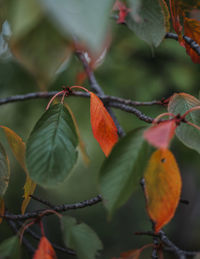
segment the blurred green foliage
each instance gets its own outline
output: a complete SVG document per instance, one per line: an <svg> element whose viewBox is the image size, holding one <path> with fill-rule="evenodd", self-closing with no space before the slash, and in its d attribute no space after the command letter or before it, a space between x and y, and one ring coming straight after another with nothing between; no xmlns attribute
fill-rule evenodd
<svg viewBox="0 0 200 259"><path fill-rule="evenodd" d="M20 5L13 0L9 0L7 6L0 0L0 23L1 27L0 42L0 88L1 98L13 95L39 91L43 89L48 90L60 90L62 85L75 85L77 74L83 70L81 63L73 53L65 55L63 47L66 43L66 50L72 49L70 37L66 38L65 32L57 21L57 17L49 14L46 9L42 9L33 14L35 5L30 14L20 10ZM163 41L157 49L153 49L134 35L125 25L118 25L111 19L109 32L112 40L103 64L95 72L96 77L106 94L117 96L140 101L149 101L169 96L175 92L186 92L197 97L199 93L200 66L192 63L185 51L177 42L168 39ZM100 257L106 259L119 256L120 252L141 247L147 243L151 243L152 239L148 237L135 237L133 232L151 229L151 225L145 211L145 204L142 190L138 189L129 201L114 216L112 220L108 222L106 213L102 204L68 213L74 216L80 221L84 221L96 231L104 244L104 249ZM91 161L89 167L85 166L80 154L78 163L70 179L54 189L44 189L37 186L36 195L48 200L54 204L69 203L83 200L98 194L99 190L97 182L97 175L105 157L93 137L89 119L89 104L88 99L71 97L66 99L75 115ZM200 223L198 219L200 214L199 191L200 180L199 173L199 154L187 148L174 137L172 149L176 157L182 173L183 181L183 198L190 201L189 205L180 204L175 217L165 228L166 232L176 244L185 249L195 250L200 249ZM26 141L34 125L44 111L48 100L32 100L16 103L12 103L1 106L0 113L1 124L13 129ZM2 133L1 134L1 141L4 145L11 161L11 178L5 198L6 206L11 212L20 213L25 175L13 157ZM146 124L131 114L116 110L117 117L126 132ZM45 231L51 241L62 243L59 223L55 216L45 219ZM150 116L155 116L166 110L158 106L154 106L140 109ZM4 221L1 226L0 242L11 235L10 229ZM23 56L22 52L26 50L26 58L38 57L37 62L29 66ZM14 25L18 26L17 31L23 31L19 38L14 34L13 38L9 39ZM42 206L33 200L28 209L33 210ZM151 252L150 248L142 254L141 258L146 258ZM17 16L19 24L15 24L13 13L20 11ZM58 253L59 258L67 258L64 254ZM44 72L45 67L49 66L48 73ZM83 85L90 88L87 80ZM19 0L23 7L26 1ZM38 72L46 79L41 82L41 77ZM175 258L169 254L164 258ZM33 244L37 245L36 241L30 239ZM60 40L57 45L57 36ZM24 258L28 255L24 252ZM40 58L41 64L37 63ZM35 229L39 232L37 225ZM56 69L62 64L59 70Z"/></svg>

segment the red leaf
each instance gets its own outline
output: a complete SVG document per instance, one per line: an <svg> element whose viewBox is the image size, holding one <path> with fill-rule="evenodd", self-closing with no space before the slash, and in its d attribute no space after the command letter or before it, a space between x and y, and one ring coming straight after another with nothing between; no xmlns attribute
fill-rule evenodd
<svg viewBox="0 0 200 259"><path fill-rule="evenodd" d="M40 242L38 248L35 253L33 257L33 259L57 259L56 253L55 252L51 244L45 236L43 236L40 240Z"/></svg>
<svg viewBox="0 0 200 259"><path fill-rule="evenodd" d="M158 124L154 125L148 129L144 132L144 138L152 145L158 148L161 148L166 149L169 145L170 141L173 137L175 132L176 126L175 119L169 121L161 122Z"/></svg>
<svg viewBox="0 0 200 259"><path fill-rule="evenodd" d="M195 41L196 41L196 43L200 44L200 21L198 21L194 19L186 18L185 16L184 21L184 31L185 35L189 37ZM190 45L186 44L185 45L187 53L191 58L194 63L199 63L200 65L200 56L192 49Z"/></svg>
<svg viewBox="0 0 200 259"><path fill-rule="evenodd" d="M90 110L91 122L93 134L95 138L98 142L105 155L108 156L114 146L118 140L117 128L116 127L112 119L112 118L104 106L102 102L94 93L90 92Z"/></svg>
<svg viewBox="0 0 200 259"><path fill-rule="evenodd" d="M118 10L119 12L119 17L117 21L118 24L122 23L126 23L125 22L126 17L130 11L129 7L128 9L127 6L122 2L117 0L114 5L113 10Z"/></svg>

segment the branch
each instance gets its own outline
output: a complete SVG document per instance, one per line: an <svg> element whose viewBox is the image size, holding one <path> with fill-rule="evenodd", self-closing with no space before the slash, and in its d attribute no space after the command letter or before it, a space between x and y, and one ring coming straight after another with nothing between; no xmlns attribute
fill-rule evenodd
<svg viewBox="0 0 200 259"><path fill-rule="evenodd" d="M185 35L183 35L183 38L188 45L200 56L200 47L198 43L191 38ZM172 32L168 33L167 33L165 37L166 38L175 39L173 40L178 40L178 35L174 33L170 33Z"/></svg>
<svg viewBox="0 0 200 259"><path fill-rule="evenodd" d="M166 247L164 247L166 251L169 251L175 254L180 259L185 259L187 255L188 256L194 256L200 253L199 251L189 251L183 250L178 247L168 238L164 232L164 231L161 230L158 234L156 234L153 232L152 231L138 232L134 233L137 235L143 235L152 236L154 238L159 238L165 246Z"/></svg>
<svg viewBox="0 0 200 259"><path fill-rule="evenodd" d="M76 255L75 251L71 249L64 247L62 247L52 242L51 243L51 244L54 248L55 249L61 252L66 253L70 255ZM24 231L27 233L31 235L34 239L39 240L41 239L41 236L39 235L29 228L28 228ZM20 221L19 224L21 226L23 225Z"/></svg>
<svg viewBox="0 0 200 259"><path fill-rule="evenodd" d="M60 212L64 212L69 210L73 210L83 208L94 205L102 201L102 199L101 195L97 195L97 196L87 200L84 200L84 201L72 204L69 204L57 205L53 207L51 207L53 211ZM38 217L45 212L45 216L53 214L53 212L45 209L40 209L42 210L37 210L32 212L28 212L24 214L12 214L7 212L2 216L0 216L6 219L13 220L19 221L17 220L24 220L32 218L36 218Z"/></svg>

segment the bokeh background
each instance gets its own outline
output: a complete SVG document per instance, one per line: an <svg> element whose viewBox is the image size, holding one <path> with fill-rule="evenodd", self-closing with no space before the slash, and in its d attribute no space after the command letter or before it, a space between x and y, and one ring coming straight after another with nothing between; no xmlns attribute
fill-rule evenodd
<svg viewBox="0 0 200 259"><path fill-rule="evenodd" d="M113 95L139 101L159 100L164 97L168 97L175 92L185 92L199 98L200 66L191 62L184 49L176 41L169 39L164 40L156 50L139 39L124 25L118 25L113 19L110 23L110 35L112 39L103 63L95 71L96 78L106 94ZM104 245L104 249L99 257L106 259L119 256L120 252L139 248L148 243L152 243L152 237L134 236L134 232L150 230L151 226L146 213L143 193L138 183L138 188L127 203L109 220L102 203L88 208L68 212L69 215L73 215L81 222L85 222L97 232ZM12 29L5 19L2 23L0 38L0 98L45 90L60 90L62 85L72 85L76 83L77 74L83 71L82 64L72 52L66 57L64 66L58 70L56 76L52 74L48 82L39 80L20 57L19 42L24 49L27 45L19 41L15 42L9 41ZM44 189L38 186L34 194L55 204L71 203L90 198L98 194L98 172L105 158L98 144L93 137L89 117L89 100L78 97L70 97L65 100L75 114L90 160L89 166L85 166L80 153L78 162L70 178L61 185L57 186L53 189ZM182 198L189 201L188 205L180 204L174 218L164 229L170 239L176 244L182 248L190 250L200 250L200 173L199 153L187 148L175 137L172 142L171 148L177 160L181 171L183 182ZM0 124L9 127L22 137L26 141L33 127L44 111L48 101L40 99L2 105L0 109ZM5 196L6 207L13 213L20 213L22 199L25 174L15 160L2 132L0 138L9 156L11 167L11 174L9 186ZM59 221L55 215L44 219L45 231L50 241L63 245ZM116 110L117 118L126 132L134 128L146 124L131 114ZM42 37L32 37L33 31L28 36L33 46L28 50L32 56L37 55L37 50L43 43ZM155 116L165 111L163 107L154 106L140 109L150 116ZM0 227L0 242L13 233L4 220ZM31 201L28 211L44 207L36 201ZM150 258L151 248L144 251L140 258ZM74 258L57 252L58 258ZM42 24L45 31L50 26L48 22ZM27 235L28 239L37 247L37 242ZM91 88L86 80L83 84L85 88ZM165 253L165 258L176 258L169 254ZM29 258L24 249L22 258ZM38 227L34 226L35 231L40 232ZM54 32L53 37L58 31L53 27ZM39 30L41 24L33 30ZM60 50L55 46L55 53Z"/></svg>

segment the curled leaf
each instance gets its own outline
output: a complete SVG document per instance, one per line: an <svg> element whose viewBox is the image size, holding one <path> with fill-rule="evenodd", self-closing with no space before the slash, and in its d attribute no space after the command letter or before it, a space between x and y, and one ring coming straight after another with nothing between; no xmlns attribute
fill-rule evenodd
<svg viewBox="0 0 200 259"><path fill-rule="evenodd" d="M169 150L165 149L163 150L158 150L153 153L150 159L144 175L145 183L144 189L146 200L146 206L148 214L154 225L155 232L159 232L162 227L170 221L173 217L178 204L180 199L181 189L182 183L180 174L178 166L174 157L172 153Z"/></svg>
<svg viewBox="0 0 200 259"><path fill-rule="evenodd" d="M23 215L29 203L31 198L29 197L34 193L36 186L36 185L33 181L29 176L29 174L25 164L25 154L26 146L21 137L14 132L14 131L7 127L3 126L0 127L3 129L6 136L7 140L16 159L19 163L21 167L22 167L26 174L26 181L24 187L24 199L21 208L22 213Z"/></svg>
<svg viewBox="0 0 200 259"><path fill-rule="evenodd" d="M113 147L116 143L118 139L117 129L114 123L112 118L104 106L102 102L94 93L90 92L90 110L91 122L93 134L95 138L98 142L105 155L108 156L110 153Z"/></svg>

